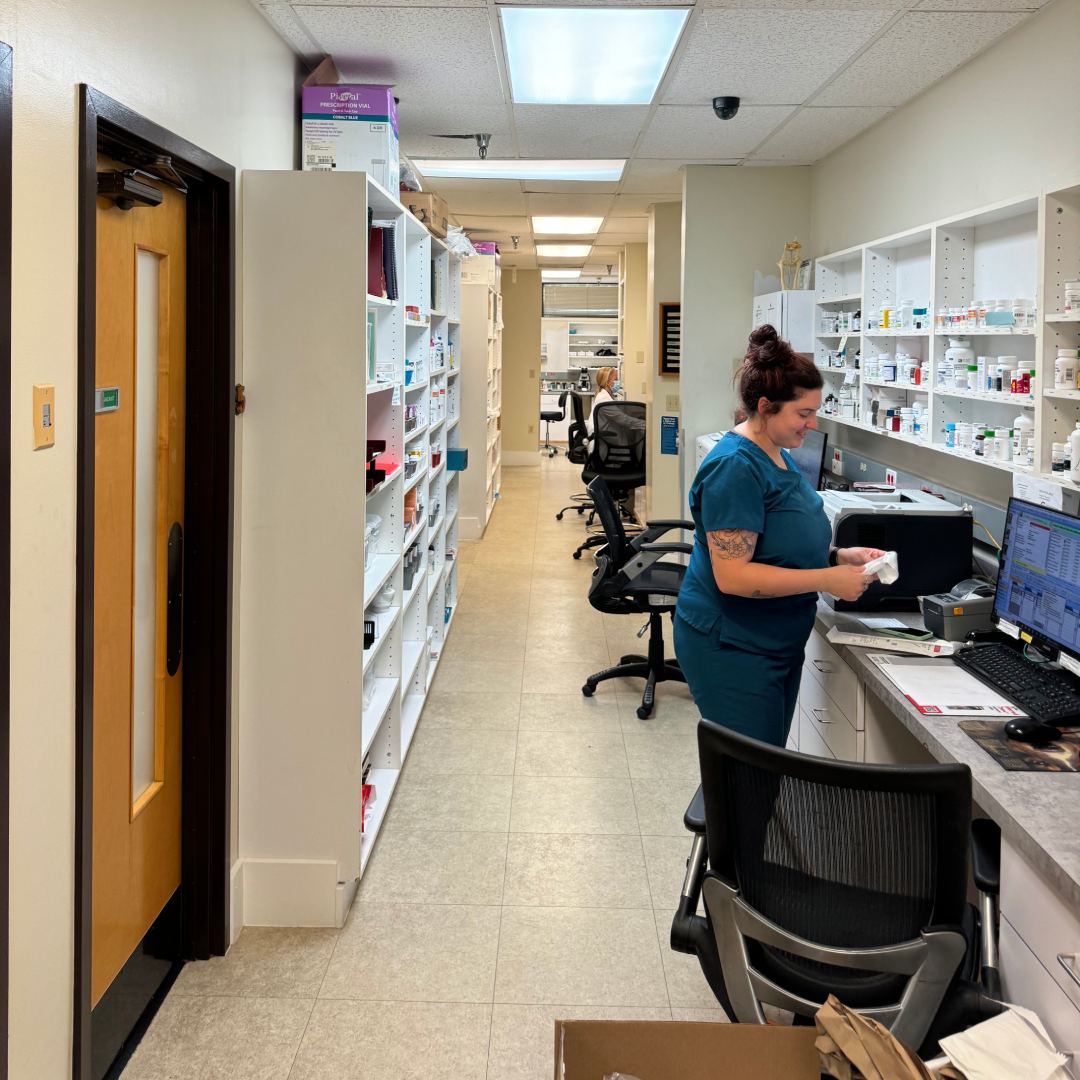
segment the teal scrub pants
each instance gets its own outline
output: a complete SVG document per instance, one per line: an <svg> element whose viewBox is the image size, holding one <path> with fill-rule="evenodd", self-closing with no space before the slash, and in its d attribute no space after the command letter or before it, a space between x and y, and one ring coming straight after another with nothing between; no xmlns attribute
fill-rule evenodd
<svg viewBox="0 0 1080 1080"><path fill-rule="evenodd" d="M777 656L752 653L722 642L692 626L677 614L674 620L674 641L676 656L701 716L719 725L780 748L786 744L796 706L804 654Z"/></svg>

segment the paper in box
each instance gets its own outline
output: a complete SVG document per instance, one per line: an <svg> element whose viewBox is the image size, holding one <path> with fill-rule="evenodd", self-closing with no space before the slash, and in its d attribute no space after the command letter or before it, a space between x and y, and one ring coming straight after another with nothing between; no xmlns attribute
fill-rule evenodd
<svg viewBox="0 0 1080 1080"><path fill-rule="evenodd" d="M303 170L308 171L365 171L391 193L396 193L399 185L399 145L397 113L392 88L380 85L356 84L335 84L331 85L305 85L302 90L302 114Z"/></svg>

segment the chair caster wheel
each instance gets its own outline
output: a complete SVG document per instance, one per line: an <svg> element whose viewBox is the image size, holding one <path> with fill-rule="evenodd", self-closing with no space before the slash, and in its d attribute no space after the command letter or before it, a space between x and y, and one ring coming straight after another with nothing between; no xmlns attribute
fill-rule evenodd
<svg viewBox="0 0 1080 1080"><path fill-rule="evenodd" d="M639 706L636 711L636 714L639 719L648 719L653 709L643 706Z"/></svg>
<svg viewBox="0 0 1080 1080"><path fill-rule="evenodd" d="M582 687L582 692L583 696L588 697L594 696L595 692L595 687L587 683Z"/></svg>
<svg viewBox="0 0 1080 1080"><path fill-rule="evenodd" d="M560 511L560 512L556 514L556 520L561 521L563 518L563 512Z"/></svg>
<svg viewBox="0 0 1080 1080"><path fill-rule="evenodd" d="M580 551L577 551L573 552L573 557L576 561L581 559L581 553Z"/></svg>

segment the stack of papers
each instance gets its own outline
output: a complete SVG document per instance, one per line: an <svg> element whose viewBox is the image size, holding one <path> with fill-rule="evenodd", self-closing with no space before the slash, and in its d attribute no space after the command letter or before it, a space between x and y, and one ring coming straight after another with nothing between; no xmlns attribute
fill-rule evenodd
<svg viewBox="0 0 1080 1080"><path fill-rule="evenodd" d="M828 631L827 638L831 643L932 657L949 657L960 648L962 643L946 641L925 635L916 637L908 636L923 630L921 624L909 625L895 617L865 617L836 615L835 625ZM912 623L917 622L919 617L912 615Z"/></svg>
<svg viewBox="0 0 1080 1080"><path fill-rule="evenodd" d="M1017 717L1027 715L996 691L953 663L946 663L922 657L892 655L885 653L870 653L868 657L922 715L1004 717Z"/></svg>

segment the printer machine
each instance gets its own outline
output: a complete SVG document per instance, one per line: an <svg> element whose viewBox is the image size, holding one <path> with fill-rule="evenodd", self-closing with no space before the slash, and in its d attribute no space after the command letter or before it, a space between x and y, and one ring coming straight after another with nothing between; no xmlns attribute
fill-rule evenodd
<svg viewBox="0 0 1080 1080"><path fill-rule="evenodd" d="M899 579L890 585L874 582L858 601L844 601L825 595L824 599L837 610L860 611L885 610L919 610L918 596L947 592L957 583L972 576L973 519L971 511L917 489L885 491L820 491L832 528L832 543L838 547L868 546L898 553Z"/></svg>

